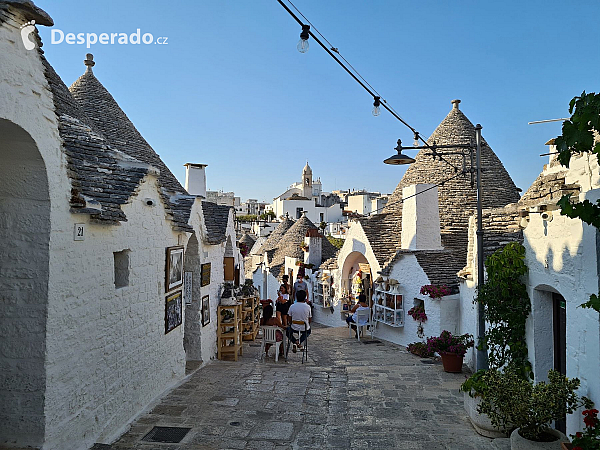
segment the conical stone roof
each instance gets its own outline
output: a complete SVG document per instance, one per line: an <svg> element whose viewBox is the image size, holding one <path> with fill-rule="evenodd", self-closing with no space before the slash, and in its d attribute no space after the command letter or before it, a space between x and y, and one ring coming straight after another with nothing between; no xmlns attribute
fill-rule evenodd
<svg viewBox="0 0 600 450"><path fill-rule="evenodd" d="M445 248L453 250L459 259L466 259L468 240L467 233L469 217L475 212L477 200L476 184L471 188L469 173L445 182L438 186L438 193L442 242ZM482 139L481 152L482 180L482 198L483 208L493 208L500 207L519 201L519 194L513 181L500 160L484 139ZM425 149L417 153L416 160L408 169L387 203L384 213L401 213L402 188L419 183L439 184L456 174L454 167L444 161L432 157L429 150ZM463 144L476 143L475 127L459 108L460 100L453 100L453 108L426 142L431 145L435 142L440 145ZM443 157L460 171L463 166L463 157L459 154L447 155ZM460 149L447 148L445 152L460 152ZM468 156L465 164L469 168L470 162Z"/></svg>
<svg viewBox="0 0 600 450"><path fill-rule="evenodd" d="M85 73L81 76L70 86L69 91L81 109L90 120L94 128L98 130L106 137L110 144L126 154L146 163L150 164L160 170L159 180L162 186L169 191L175 193L188 194L158 155L141 135L134 125L121 108L110 93L95 76L92 70L94 63L89 53L85 63L87 67Z"/></svg>
<svg viewBox="0 0 600 450"><path fill-rule="evenodd" d="M284 219L267 238L266 240L258 252L259 255L262 255L266 252L273 249L278 247L279 242L286 232L294 225L294 221L292 220L286 215Z"/></svg>
<svg viewBox="0 0 600 450"><path fill-rule="evenodd" d="M244 233L238 242L241 244L245 244L249 250L250 249L254 246L255 241L249 234L245 233Z"/></svg>
<svg viewBox="0 0 600 450"><path fill-rule="evenodd" d="M294 223L279 241L277 248L274 253L273 257L269 266L272 273L277 277L281 268L285 265L285 256L303 260L304 254L300 246L304 241L308 230L318 228L304 215ZM322 262L335 255L337 250L326 238L322 238Z"/></svg>
<svg viewBox="0 0 600 450"><path fill-rule="evenodd" d="M95 64L92 54L87 54L84 63L87 67L85 73L70 86L69 91L79 108L85 115L90 126L102 134L110 146L137 160L150 165L159 170L159 183L162 189L161 196L167 210L173 217L174 224L180 229L187 231L193 230L188 223L192 205L195 197L189 195L158 155L141 135L108 91L97 79L93 73L92 68Z"/></svg>

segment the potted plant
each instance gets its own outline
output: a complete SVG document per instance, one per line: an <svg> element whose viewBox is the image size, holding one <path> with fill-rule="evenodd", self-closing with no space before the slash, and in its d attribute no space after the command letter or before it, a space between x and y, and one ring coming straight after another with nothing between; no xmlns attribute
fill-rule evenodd
<svg viewBox="0 0 600 450"><path fill-rule="evenodd" d="M423 322L427 322L427 316L425 312L425 309L423 305L416 305L408 311L408 315L414 319L412 320L418 321L417 330L417 335L420 339L424 337L424 331Z"/></svg>
<svg viewBox="0 0 600 450"><path fill-rule="evenodd" d="M596 409L588 409L583 411L585 428L584 432L578 432L574 435L571 435L572 443L569 447L563 444L563 450L596 450L600 449L600 423L598 416L599 411Z"/></svg>
<svg viewBox="0 0 600 450"><path fill-rule="evenodd" d="M445 296L450 295L451 291L446 285L441 285L439 286L431 284L432 285L425 285L420 288L420 293L423 295L427 295L433 299L439 299Z"/></svg>
<svg viewBox="0 0 600 450"><path fill-rule="evenodd" d="M417 305L419 306L414 306L413 308L409 309L408 314L410 316L416 321L422 322L426 322L427 320L427 316L425 312L425 310L423 306Z"/></svg>
<svg viewBox="0 0 600 450"><path fill-rule="evenodd" d="M513 369L507 369L503 372L493 369L485 372L485 395L482 396L479 408L484 413L488 415L493 425L499 429L515 429L510 436L512 450L544 448L557 449L558 442L567 442L568 438L558 431L550 428L550 423L561 419L567 414L571 413L583 405L590 405L590 401L584 397L580 397L575 393L579 386L580 382L577 378L570 379L556 371L551 370L548 374L549 382L540 382L535 384Z"/></svg>
<svg viewBox="0 0 600 450"><path fill-rule="evenodd" d="M238 245L240 252L240 253L244 258L248 255L250 250L248 246L244 243L239 243Z"/></svg>
<svg viewBox="0 0 600 450"><path fill-rule="evenodd" d="M427 338L427 345L430 352L437 352L441 356L444 369L446 372L457 373L462 372L463 359L466 353L467 349L473 347L474 343L473 336L469 334L457 335L452 335L448 330L443 330L439 337L433 337Z"/></svg>
<svg viewBox="0 0 600 450"><path fill-rule="evenodd" d="M253 285L253 280L251 279L246 279L244 283L241 288L241 293L243 297L248 298L246 297L251 297L255 295L255 289Z"/></svg>
<svg viewBox="0 0 600 450"><path fill-rule="evenodd" d="M415 355L419 356L423 358L428 358L434 356L434 352L430 351L426 343L422 342L414 342L416 343L411 343L407 346L407 350L411 353Z"/></svg>
<svg viewBox="0 0 600 450"><path fill-rule="evenodd" d="M300 248L305 252L308 252L309 250L309 246L308 244L303 242L303 243L300 244Z"/></svg>
<svg viewBox="0 0 600 450"><path fill-rule="evenodd" d="M484 436L492 438L505 438L510 436L510 433L514 427L506 419L495 426L487 415L481 411L481 403L489 391L491 383L487 380L494 377L496 373L495 368L490 371L486 370L480 370L471 375L461 386L461 390L465 392L464 397L464 405L470 420L477 433Z"/></svg>
<svg viewBox="0 0 600 450"><path fill-rule="evenodd" d="M484 317L487 324L485 334L478 344L478 348L486 351L491 372L479 371L472 375L460 388L465 392L464 404L470 420L478 433L488 437L500 437L511 431L512 427L505 424L500 428L493 426L488 416L481 411L481 403L488 393L488 381L497 375L495 371L509 369L525 380L531 379L533 375L528 357L528 350L526 342L526 322L531 310L531 305L523 278L527 273L525 262L525 248L519 242L513 242L498 250L486 259L485 263L487 278L484 284L477 292L477 301L484 310Z"/></svg>

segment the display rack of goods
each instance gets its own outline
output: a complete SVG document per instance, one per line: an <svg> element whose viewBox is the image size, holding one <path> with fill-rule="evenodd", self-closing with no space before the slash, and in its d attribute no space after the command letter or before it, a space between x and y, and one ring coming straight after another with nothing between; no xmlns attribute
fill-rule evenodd
<svg viewBox="0 0 600 450"><path fill-rule="evenodd" d="M400 288L398 284L390 284L386 282L376 285L373 297L374 311L374 320L393 327L400 327L404 326L404 307L403 296L400 292Z"/></svg>
<svg viewBox="0 0 600 450"><path fill-rule="evenodd" d="M242 305L242 340L255 340L259 330L260 312L259 305L260 305L258 297L246 297L241 299Z"/></svg>
<svg viewBox="0 0 600 450"><path fill-rule="evenodd" d="M235 305L220 305L218 308L217 347L217 353L218 359L222 359L227 355L233 355L235 361L237 361L239 355L242 355L242 302Z"/></svg>

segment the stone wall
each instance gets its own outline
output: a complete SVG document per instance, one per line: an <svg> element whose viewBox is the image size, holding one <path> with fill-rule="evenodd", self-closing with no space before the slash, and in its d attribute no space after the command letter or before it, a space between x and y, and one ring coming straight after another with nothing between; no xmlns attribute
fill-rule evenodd
<svg viewBox="0 0 600 450"><path fill-rule="evenodd" d="M528 282L528 289L532 305L532 312L527 324L527 339L530 359L533 365L536 380L545 380L549 369L553 368L552 291L561 294L566 301L566 314L567 376L581 379L580 394L590 397L597 405L600 401L600 385L598 381L598 367L600 367L600 322L598 313L592 310L579 308L579 305L587 300L591 294L598 292L598 263L597 250L598 234L596 229L584 224L580 221L561 216L555 210L552 221L543 220L540 214L530 214L530 221L524 231L526 254L526 263L529 269ZM575 414L567 417L567 431L572 434L583 427L580 414ZM600 196L600 189L587 192L586 198L593 202Z"/></svg>
<svg viewBox="0 0 600 450"><path fill-rule="evenodd" d="M50 224L64 219L64 211L57 206L62 200L66 205L69 183L63 169L65 162L61 152L53 101L47 85L38 52L25 50L19 29L28 20L16 10L10 7L9 12L0 12L0 150L0 313L0 430L0 446L9 441L16 441L18 445L40 446L43 441L46 425L44 418L44 399L46 380L44 361L46 334L45 323L48 297ZM47 180L54 180L49 186Z"/></svg>
<svg viewBox="0 0 600 450"><path fill-rule="evenodd" d="M9 194L3 197L0 242L3 255L11 247L22 263L6 271L3 265L1 284L11 296L9 308L0 310L2 331L1 354L2 375L1 409L0 434L4 440L14 438L19 446L29 445L64 450L87 448L95 442L110 442L136 414L184 375L183 326L165 335L165 247L186 243L186 235L174 232L161 200L156 178L152 176L145 178L138 191L123 208L129 220L119 226L91 223L88 216L71 214L69 207L71 186L66 169L67 164L59 136L53 101L39 52L24 50L19 28L27 20L11 9L17 15L0 20L0 118L3 126L17 126L30 136L40 155L33 164L20 153L18 161L8 159L3 145L2 166L27 181L26 188L35 190L35 195L7 182L8 176L0 177L2 190ZM129 250L129 286L116 288L114 281L114 252ZM74 241L74 227L77 222L86 225L85 241ZM15 382L13 367L18 369L20 390L9 385ZM18 242L27 242L28 254L18 252ZM27 162L28 171L16 170L22 162ZM153 198L155 206L145 205L144 198ZM43 186L45 178L50 180L45 195ZM17 187L20 197L10 190Z"/></svg>
<svg viewBox="0 0 600 450"><path fill-rule="evenodd" d="M136 195L122 208L129 220L120 226L95 225L84 216L65 215L59 229L54 230L51 248L50 297L48 313L46 421L47 425L46 448L66 450L79 448L83 441L87 445L97 442L108 443L119 435L123 428L137 413L168 388L181 380L185 372L185 355L183 347L183 325L165 334L165 248L185 242L185 235L174 232L159 197L156 177L148 176ZM116 289L114 281L113 252L129 250L129 286ZM85 241L73 241L73 227L75 222L85 223L87 229ZM155 206L146 206L145 198L155 198Z"/></svg>

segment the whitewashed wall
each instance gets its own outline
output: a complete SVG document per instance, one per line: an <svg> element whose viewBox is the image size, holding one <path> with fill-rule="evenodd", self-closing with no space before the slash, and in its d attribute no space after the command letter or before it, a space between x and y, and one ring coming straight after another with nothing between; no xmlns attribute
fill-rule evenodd
<svg viewBox="0 0 600 450"><path fill-rule="evenodd" d="M7 402L4 390L0 402L3 406L0 433L2 440L16 438L19 446L42 446L46 450L71 450L88 448L95 442L108 442L120 432L125 424L156 397L184 376L185 360L182 343L183 326L164 335L165 302L165 248L186 242L186 236L173 231L160 201L155 177L149 176L144 179L137 194L123 209L130 220L118 226L91 224L88 216L71 214L69 210L70 184L66 171L66 159L62 151L52 99L38 51L25 51L21 40L19 27L25 19L15 22L4 22L0 28L0 118L14 123L31 136L41 155L45 172L38 170L39 180L48 179L50 237L47 241L49 261L44 263L43 252L32 252L29 256L30 263L39 258L39 274L48 273L48 283L36 287L37 300L47 311L39 347L27 346L8 329L2 329L2 363L16 355L20 381L32 379L27 388L36 394L33 398ZM114 283L113 252L129 250L130 264L129 286L116 289ZM74 223L86 224L85 241L73 241ZM20 302L28 300L18 292L10 301L19 306L17 314L29 314ZM15 225L23 217L3 215L2 225ZM156 198L156 207L148 207L142 200L147 197ZM44 227L27 218L29 226L38 227L43 235ZM26 319L30 323L39 333L40 323ZM45 358L44 371L36 365L41 358ZM5 353L11 348L20 350L21 355ZM9 243L2 234L2 253ZM9 377L0 384L4 387L13 383ZM19 415L19 423L12 422L10 417ZM23 265L21 269L31 272L31 266Z"/></svg>
<svg viewBox="0 0 600 450"><path fill-rule="evenodd" d="M197 201L193 207L190 221L200 238L201 250L199 254L200 264L211 263L211 281L208 286L200 287L198 294L200 303L203 296L209 295L210 309L210 321L208 325L196 327L200 330L200 352L202 361L207 362L216 358L217 348L217 325L218 321L217 312L220 301L221 288L224 278L224 258L227 239L222 244L212 245L207 243L202 209ZM230 212L225 236L235 243L235 227L232 210ZM244 263L238 248L233 247L234 264L240 264L240 275L243 283L244 269ZM196 319L201 321L201 315Z"/></svg>
<svg viewBox="0 0 600 450"><path fill-rule="evenodd" d="M417 336L417 330L418 322L406 313L415 305L415 299L423 300L428 320L423 323L424 337L437 336L445 329L455 334L459 329L459 295L452 295L438 300L434 300L419 293L422 285L432 284L419 264L415 256L411 254L406 254L398 259L394 264L390 273L389 277L398 280L405 304L405 327L395 328L379 323L377 327L376 336L395 343L405 346L412 342L425 341Z"/></svg>
<svg viewBox="0 0 600 450"><path fill-rule="evenodd" d="M320 215L322 213L326 223L343 221L342 208L340 204L335 204L329 207L315 206L314 200L280 200L278 197L273 204L273 209L278 218L287 214L288 214L291 219L296 220L297 214L297 208L302 208L303 211L307 211L307 216L316 226L321 222Z"/></svg>
<svg viewBox="0 0 600 450"><path fill-rule="evenodd" d="M147 176L135 197L122 208L129 220L119 226L91 224L86 216L64 215L61 228L53 231L51 250L50 297L48 311L46 420L47 424L46 448L64 450L82 448L80 443L109 442L119 434L125 424L156 397L183 378L185 370L182 325L165 335L165 248L183 243L186 235L174 233L159 197L156 176ZM129 286L116 289L114 283L113 252L129 250L130 265ZM87 235L85 241L73 242L73 226L75 222L86 223ZM144 198L154 198L157 206L147 207ZM68 207L67 202L62 202L58 207Z"/></svg>
<svg viewBox="0 0 600 450"><path fill-rule="evenodd" d="M529 214L529 222L523 232L528 272L526 283L533 310L527 321L526 337L530 360L533 366L536 381L547 381L547 372L554 367L553 318L552 291L561 294L566 301L566 338L567 352L566 369L568 377L581 379L580 394L590 397L596 404L600 404L600 315L593 310L578 308L593 293L598 293L598 275L599 267L598 250L600 242L596 229L577 220L560 215L560 211L551 211L552 221L542 219L541 213L534 210ZM581 187L580 200L587 199L594 203L600 196L597 158L585 155L579 158L572 159L566 179L567 184L578 183ZM475 295L476 276L474 272L473 280L461 282L461 331L475 334L477 327L477 316L476 309L472 302ZM567 435L583 429L582 414L576 413L567 417ZM544 167L544 175L566 170L563 166ZM474 249L474 233L470 232L470 244ZM472 252L473 266L475 268L476 254ZM550 152L555 151L555 146L550 146ZM550 163L556 156L550 155ZM471 232L474 224L471 217Z"/></svg>
<svg viewBox="0 0 600 450"><path fill-rule="evenodd" d="M44 419L44 400L46 381L45 362L46 319L48 303L49 249L51 224L64 223L70 187L64 168L66 164L61 148L53 102L45 77L38 52L25 50L20 35L20 27L27 21L18 15L16 20L9 19L0 26L0 119L6 119L2 126L0 165L11 173L10 177L3 173L0 182L2 188L0 230L0 393L0 446L9 441L17 441L17 446L40 446L49 425ZM18 126L20 136L14 136L24 145L22 157L28 161L7 158L12 151L5 146L14 144L4 132L14 133ZM18 177L37 176L27 184L28 188L20 193ZM9 186L9 180L15 181L15 185ZM66 208L60 208L62 202Z"/></svg>
<svg viewBox="0 0 600 450"><path fill-rule="evenodd" d="M598 236L596 229L577 220L560 215L558 211L554 211L552 221L544 221L540 214L530 214L530 221L524 231L526 252L526 263L529 269L528 288L533 310L527 324L527 338L530 359L533 365L536 380L547 380L547 370L553 368L553 348L552 301L551 292L561 293L566 302L566 314L567 376L580 378L581 382L580 392L600 405L600 323L599 314L593 310L578 308L579 305L587 300L591 294L598 292L598 260L597 256ZM583 426L580 413L567 417L567 431L573 433ZM593 202L600 197L600 190L593 190L581 195Z"/></svg>

